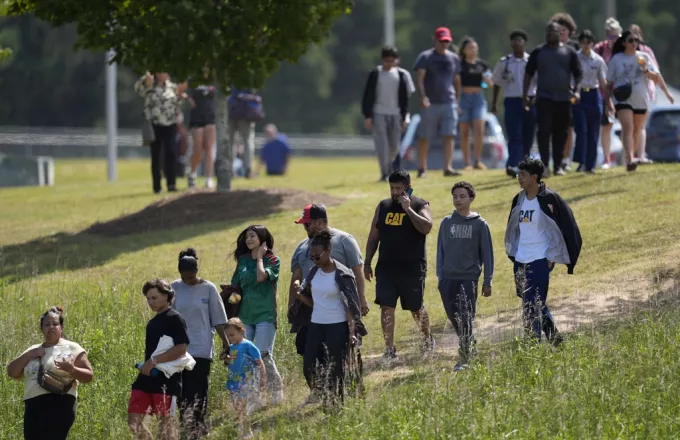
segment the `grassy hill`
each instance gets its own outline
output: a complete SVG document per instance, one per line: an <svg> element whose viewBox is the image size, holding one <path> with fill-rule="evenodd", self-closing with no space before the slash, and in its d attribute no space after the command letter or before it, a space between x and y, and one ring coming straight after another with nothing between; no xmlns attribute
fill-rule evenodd
<svg viewBox="0 0 680 440"><path fill-rule="evenodd" d="M350 400L340 415L329 416L315 410L296 411L307 392L293 340L281 320L274 353L286 384L286 404L254 415L258 438L408 439L463 438L670 438L678 435L677 359L680 324L675 306L680 252L680 166L641 167L634 175L618 169L592 176L574 174L548 181L572 206L583 234L584 248L574 276L567 276L565 266L554 271L548 304L555 304L558 325L575 331L559 351L545 347L526 349L513 343L518 327L519 301L514 294L512 272L502 241L510 203L519 186L500 172L472 173L464 177L476 187L478 196L473 206L490 224L497 255L493 297L479 299L478 322L485 342L477 366L463 373L453 373L456 342L441 305L434 274L436 229L428 240L429 274L425 296L438 344L436 356L424 363L414 351L416 329L407 312L397 313L396 342L404 359L392 369L380 368L375 359L383 352L378 309L374 305L367 319L370 334L365 340L368 394L364 400ZM126 412L130 386L135 376L134 363L143 357L144 325L151 315L139 289L146 279L158 276L175 280L177 252L190 245L199 251L201 276L217 283L228 280L235 264L229 256L238 233L252 222L266 225L275 236L275 252L282 258L280 305L286 304L291 252L305 235L302 227L293 223L306 203L327 202L331 225L354 234L363 249L375 205L390 194L387 184L375 183L376 165L370 159L295 160L289 177L235 182L235 194L223 197L201 193L163 201L151 194L147 162L121 160L119 183L106 184L104 161L58 161L55 188L0 189L0 293L4 306L0 312L0 361L3 365L40 339L38 316L51 305L62 305L66 311L65 334L85 347L95 368L95 382L80 389L78 416L70 439L127 438ZM22 384L2 376L0 383L0 439L20 439L22 422ZM430 201L436 224L453 209L449 190L454 181L432 172L426 180L413 180L414 193ZM214 363L211 384L211 420L214 439L231 436L223 367ZM367 285L367 297L374 299L374 284Z"/></svg>

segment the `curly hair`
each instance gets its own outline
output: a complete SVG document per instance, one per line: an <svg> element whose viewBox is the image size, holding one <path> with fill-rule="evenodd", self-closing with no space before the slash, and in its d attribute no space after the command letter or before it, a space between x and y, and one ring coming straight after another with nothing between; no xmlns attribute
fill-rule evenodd
<svg viewBox="0 0 680 440"><path fill-rule="evenodd" d="M576 22L570 14L563 12L554 14L550 19L549 22L554 22L562 26L566 27L569 31L570 36L576 32L577 26Z"/></svg>
<svg viewBox="0 0 680 440"><path fill-rule="evenodd" d="M465 181L461 181L454 184L451 190L451 194L453 195L454 191L457 189L461 189L461 188L466 190L470 199L474 199L476 197L476 193L474 187L469 183Z"/></svg>

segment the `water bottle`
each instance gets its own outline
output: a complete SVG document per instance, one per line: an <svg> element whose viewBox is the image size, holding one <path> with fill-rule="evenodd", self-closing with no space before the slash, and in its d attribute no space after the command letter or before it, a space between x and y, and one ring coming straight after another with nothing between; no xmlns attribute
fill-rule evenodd
<svg viewBox="0 0 680 440"><path fill-rule="evenodd" d="M153 377L158 377L161 373L161 371L154 367L154 368L151 369L150 374ZM143 365L144 364L140 362L135 365L135 369L136 368L139 370L141 370L141 368Z"/></svg>

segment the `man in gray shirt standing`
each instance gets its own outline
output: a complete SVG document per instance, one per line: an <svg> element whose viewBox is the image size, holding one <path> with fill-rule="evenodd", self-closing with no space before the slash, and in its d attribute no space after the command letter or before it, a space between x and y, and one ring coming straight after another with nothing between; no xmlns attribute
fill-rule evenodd
<svg viewBox="0 0 680 440"><path fill-rule="evenodd" d="M534 49L531 53L525 71L523 96L526 108L531 104L528 95L532 80L537 75L536 105L538 132L537 137L540 155L545 168L545 177L549 176L550 142L552 138L552 148L553 168L557 176L566 174L560 167L562 162L564 147L567 139L571 114L571 106L580 100L578 92L582 78L582 68L576 52L573 48L560 42L560 27L557 23L551 22L546 26L546 43Z"/></svg>
<svg viewBox="0 0 680 440"><path fill-rule="evenodd" d="M460 68L459 56L447 49L452 42L451 31L445 27L438 27L434 33L435 47L420 53L415 64L415 69L417 73L416 85L421 99L421 120L418 132L420 137L418 145L419 165L418 177L424 177L427 167L427 158L430 142L433 137L438 135L442 137L442 142L444 161L444 176L450 176L461 175L453 169L451 163L453 158L454 138L457 132L458 117L457 98L461 92Z"/></svg>
<svg viewBox="0 0 680 440"><path fill-rule="evenodd" d="M409 98L415 89L410 73L406 70L398 66L399 56L397 49L391 46L384 46L381 51L382 63L370 72L364 90L362 102L362 111L365 119L364 123L365 129L373 131L373 137L381 173L380 181L386 181L393 170L392 165L398 153L402 134L408 123L408 116Z"/></svg>

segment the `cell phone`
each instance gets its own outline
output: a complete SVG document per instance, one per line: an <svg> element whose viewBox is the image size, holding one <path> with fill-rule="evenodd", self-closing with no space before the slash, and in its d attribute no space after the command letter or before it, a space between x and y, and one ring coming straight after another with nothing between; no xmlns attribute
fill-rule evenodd
<svg viewBox="0 0 680 440"><path fill-rule="evenodd" d="M405 191L405 194L410 198L413 192L413 188L412 187L408 187Z"/></svg>

